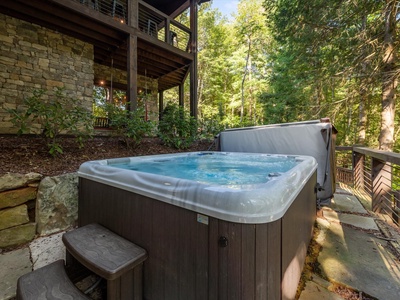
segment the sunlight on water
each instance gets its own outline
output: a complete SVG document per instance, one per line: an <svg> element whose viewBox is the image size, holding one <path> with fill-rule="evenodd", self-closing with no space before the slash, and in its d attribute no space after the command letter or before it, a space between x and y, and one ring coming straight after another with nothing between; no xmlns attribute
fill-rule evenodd
<svg viewBox="0 0 400 300"><path fill-rule="evenodd" d="M200 153L200 154L175 157L158 159L156 157L152 160L141 162L118 164L111 164L114 167L155 174L184 179L210 184L229 185L241 185L265 183L275 177L277 177L282 173L284 173L296 166L299 162L295 157L237 154Z"/></svg>

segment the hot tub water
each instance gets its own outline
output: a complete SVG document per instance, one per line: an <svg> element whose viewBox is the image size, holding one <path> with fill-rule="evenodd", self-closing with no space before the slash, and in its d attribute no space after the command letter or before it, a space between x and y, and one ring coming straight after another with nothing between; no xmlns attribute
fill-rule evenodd
<svg viewBox="0 0 400 300"><path fill-rule="evenodd" d="M200 183L221 185L228 186L256 184L265 183L292 169L302 161L293 156L273 156L264 154L260 155L244 154L240 159L235 155L210 153L206 152L191 155L150 160L145 159L141 161L128 161L121 163L111 163L109 166L130 170L196 181Z"/></svg>

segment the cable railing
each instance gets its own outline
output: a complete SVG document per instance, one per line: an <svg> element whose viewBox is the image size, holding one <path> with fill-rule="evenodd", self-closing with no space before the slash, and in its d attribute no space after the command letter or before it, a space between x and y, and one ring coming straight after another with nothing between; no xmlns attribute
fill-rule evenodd
<svg viewBox="0 0 400 300"><path fill-rule="evenodd" d="M138 25L138 29L142 32L156 39L164 42L174 47L186 52L190 52L191 34L190 28L170 17L143 1L139 1ZM108 16L121 23L127 23L128 17L127 0L73 0L94 10ZM186 11L182 14L185 15Z"/></svg>
<svg viewBox="0 0 400 300"><path fill-rule="evenodd" d="M154 38L167 43L181 50L188 52L190 51L191 31L188 27L174 19L164 14L143 1L139 1L139 30L145 33Z"/></svg>
<svg viewBox="0 0 400 300"><path fill-rule="evenodd" d="M373 211L387 222L400 226L400 154L391 152L376 150L364 147L358 147L354 146L349 151L349 147L336 147L337 161L337 181L352 186L355 193L370 210ZM349 160L351 160L352 164L348 164Z"/></svg>
<svg viewBox="0 0 400 300"><path fill-rule="evenodd" d="M74 0L77 2L103 14L107 15L113 18L117 21L123 23L127 23L127 0Z"/></svg>

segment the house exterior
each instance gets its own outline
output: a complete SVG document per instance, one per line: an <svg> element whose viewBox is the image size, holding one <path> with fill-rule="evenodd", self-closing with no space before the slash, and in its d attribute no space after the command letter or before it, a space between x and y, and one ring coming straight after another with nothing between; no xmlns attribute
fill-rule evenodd
<svg viewBox="0 0 400 300"><path fill-rule="evenodd" d="M190 77L190 115L197 116L197 15L198 5L209 0L68 0L15 0L0 2L0 134L15 133L8 110L18 108L25 97L29 97L34 89L52 89L63 86L67 94L83 100L85 105L91 110L93 85L101 85L113 89L126 90L126 96L132 110L136 110L138 103L138 94L145 89L151 96L150 109L161 112L163 108L163 92L174 87L179 87L179 103L183 105L183 84Z"/></svg>

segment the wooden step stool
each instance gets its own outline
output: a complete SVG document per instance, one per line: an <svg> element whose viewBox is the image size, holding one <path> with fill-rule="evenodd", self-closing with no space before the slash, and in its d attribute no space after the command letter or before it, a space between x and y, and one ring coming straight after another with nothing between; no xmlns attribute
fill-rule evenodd
<svg viewBox="0 0 400 300"><path fill-rule="evenodd" d="M67 249L67 266L69 263L69 254L84 266L99 276L107 280L107 300L122 300L129 299L142 300L142 273L143 263L147 257L147 252L142 248L114 233L98 224L90 224L63 234L62 239Z"/></svg>
<svg viewBox="0 0 400 300"><path fill-rule="evenodd" d="M19 278L17 282L17 287L16 300L39 300L62 299L86 300L90 299L83 294L69 279L65 271L65 264L64 260L59 260L46 266L24 275Z"/></svg>

